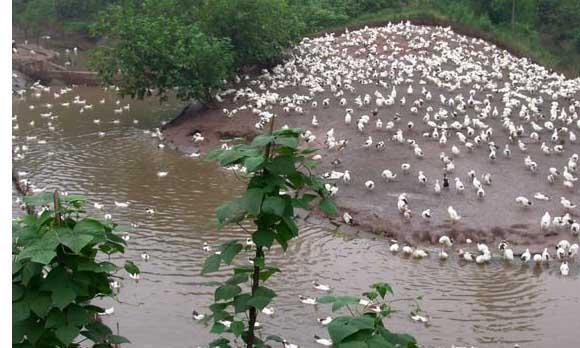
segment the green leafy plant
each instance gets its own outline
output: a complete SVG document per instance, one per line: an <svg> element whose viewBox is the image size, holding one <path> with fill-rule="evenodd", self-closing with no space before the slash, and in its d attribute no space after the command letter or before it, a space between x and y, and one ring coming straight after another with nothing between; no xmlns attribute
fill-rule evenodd
<svg viewBox="0 0 580 348"><path fill-rule="evenodd" d="M327 197L327 192L321 179L311 174L311 170L318 162L308 159L316 150L311 148L299 149L300 129L282 129L268 134L256 136L250 145L245 144L237 145L228 150L217 149L207 154L206 159L216 161L222 166L244 166L249 177L246 191L242 196L219 207L216 213L219 225L236 224L245 229L241 223L246 220L250 220L256 229L248 234L255 246L248 251L253 252L253 267L237 266L233 268L233 275L215 290L215 302L209 308L213 313L206 318L213 323L211 332L218 334L227 333L234 336L234 342L224 337L212 342L209 347L231 347L239 338L249 347L266 347L266 343L257 337L254 330L258 313L266 307L277 294L273 290L264 286L264 282L281 270L266 263L266 253L276 242L286 251L289 241L298 236L298 228L294 220L294 208L310 209L316 199L319 209L330 215L337 214L334 202ZM231 265L238 254L245 249L239 241L233 240L222 245L220 251L208 257L203 266L202 274L218 271L221 264ZM249 283L249 291L244 291L242 286ZM247 313L247 320L240 316ZM271 340L280 339L270 335Z"/></svg>
<svg viewBox="0 0 580 348"><path fill-rule="evenodd" d="M391 305L387 299L388 294L393 294L393 290L389 284L382 282L371 285L371 291L362 294L367 298L363 300L357 297L349 296L327 296L319 298L318 302L322 304L332 304L332 312L347 308L350 315L336 317L328 325L328 332L334 347L343 348L349 347L362 348L384 348L395 347L416 348L417 344L414 338L406 334L393 333L385 327L384 320L389 317L392 311Z"/></svg>
<svg viewBox="0 0 580 348"><path fill-rule="evenodd" d="M89 218L78 219L79 215L84 213L82 206L84 200L83 196L71 195L61 198L55 193L24 198L28 205L40 207L39 214L29 215L13 221L12 308L13 332L13 347L76 347L80 342L88 340L94 342L94 348L115 347L119 344L129 342L126 338L115 334L111 329L97 319L97 315L104 312L103 308L93 305L91 301L98 298L114 297L114 290L110 284L119 268L113 262L100 260L103 256L124 253L125 241L115 233L118 225ZM131 262L127 262L124 267L129 274L139 274L139 269Z"/></svg>

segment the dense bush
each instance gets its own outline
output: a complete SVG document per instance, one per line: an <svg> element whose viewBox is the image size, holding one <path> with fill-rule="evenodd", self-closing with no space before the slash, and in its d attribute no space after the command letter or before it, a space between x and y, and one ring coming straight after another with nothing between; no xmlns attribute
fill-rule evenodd
<svg viewBox="0 0 580 348"><path fill-rule="evenodd" d="M393 9L400 8L401 4L400 0L344 0L344 4L346 12L349 16L356 16L360 15L364 13L370 13L385 9Z"/></svg>
<svg viewBox="0 0 580 348"><path fill-rule="evenodd" d="M154 92L163 99L167 97L168 92L176 88L178 97L186 100L195 99L205 103L211 102L217 90L221 88L224 80L228 78L232 72L233 62L231 47L227 39L213 38L206 35L191 21L180 13L176 0L146 0L139 6L113 6L96 28L96 32L108 36L109 46L98 49L93 58L92 66L99 72L105 83L118 85L122 94L141 98Z"/></svg>
<svg viewBox="0 0 580 348"><path fill-rule="evenodd" d="M289 6L285 0L208 0L201 5L198 17L201 28L207 33L218 38L229 38L234 49L237 65L268 64L274 62L285 48L298 39L303 32L303 23Z"/></svg>
<svg viewBox="0 0 580 348"><path fill-rule="evenodd" d="M99 260L105 255L124 253L125 241L115 233L116 225L110 222L104 222L88 218L79 219L75 217L83 213L82 206L83 197L77 196L67 196L62 200L49 194L25 199L28 204L39 206L52 206L52 209L44 208L39 215L27 215L22 219L13 221L12 282L12 297L13 347L35 347L39 348L72 347L77 337L83 337L95 343L95 347L104 348L129 341L123 337L113 334L112 330L96 319L98 314L105 310L91 303L95 298L114 297L114 290L110 282L119 268L114 263ZM138 267L129 262L124 266L128 272L134 275L139 273Z"/></svg>

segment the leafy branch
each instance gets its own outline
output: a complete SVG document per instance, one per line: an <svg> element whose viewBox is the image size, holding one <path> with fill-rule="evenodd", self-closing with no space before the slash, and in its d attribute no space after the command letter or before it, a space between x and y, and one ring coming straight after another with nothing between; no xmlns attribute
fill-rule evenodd
<svg viewBox="0 0 580 348"><path fill-rule="evenodd" d="M240 144L227 149L216 149L207 154L206 160L215 161L224 167L237 165L245 168L249 178L246 190L242 196L224 204L217 209L216 216L219 225L234 224L241 226L241 221L251 221L256 229L252 232L241 228L251 235L254 245L253 267L237 267L233 269L234 274L215 290L214 302L209 308L211 313L208 318L213 324L210 332L218 334L232 334L235 339L241 338L248 348L267 346L266 342L255 336L255 328L259 312L269 305L277 293L263 284L274 274L281 270L266 264L266 252L277 243L283 250L287 250L289 241L298 236L298 227L294 220L294 210L298 208L311 210L317 200L317 207L326 214L336 215L336 208L333 201L329 199L327 192L321 179L309 173L317 164L309 158L316 150L311 148L300 149L299 145L301 129L283 129L272 132L273 122L269 133L257 136L250 144ZM209 256L203 265L202 274L217 272L222 264L231 265L237 255L245 249L239 241L232 240L221 245L220 252ZM231 347L232 340L222 337L210 343L210 347ZM249 283L250 291L244 292L241 285ZM274 340L274 335L265 340ZM239 316L245 314L245 320Z"/></svg>

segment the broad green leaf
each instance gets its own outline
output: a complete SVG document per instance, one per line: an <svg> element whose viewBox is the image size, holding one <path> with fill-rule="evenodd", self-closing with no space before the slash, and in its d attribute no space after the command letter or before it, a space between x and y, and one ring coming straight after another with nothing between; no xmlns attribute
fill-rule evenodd
<svg viewBox="0 0 580 348"><path fill-rule="evenodd" d="M88 324L84 327L88 330L81 332L84 336L89 338L95 342L100 343L104 341L113 334L111 329L103 323L97 321L93 321Z"/></svg>
<svg viewBox="0 0 580 348"><path fill-rule="evenodd" d="M214 272L218 271L220 266L221 260L222 260L221 255L213 254L207 258L203 266L201 274L205 274Z"/></svg>
<svg viewBox="0 0 580 348"><path fill-rule="evenodd" d="M251 146L264 146L273 141L274 140L274 136L268 135L257 135L253 140L251 144Z"/></svg>
<svg viewBox="0 0 580 348"><path fill-rule="evenodd" d="M271 231L262 230L258 230L252 234L252 239L257 246L263 246L269 248L270 248L272 244L275 237L275 233Z"/></svg>
<svg viewBox="0 0 580 348"><path fill-rule="evenodd" d="M348 337L362 330L374 330L374 320L369 317L342 317L338 317L332 320L332 321L328 326L328 331L331 338L333 342L338 343L342 342Z"/></svg>
<svg viewBox="0 0 580 348"><path fill-rule="evenodd" d="M138 274L140 273L140 269L131 261L127 260L125 263L124 268L129 274Z"/></svg>
<svg viewBox="0 0 580 348"><path fill-rule="evenodd" d="M299 135L303 133L303 130L299 128L287 128L283 129L279 129L273 132L272 134L275 136L289 136L296 137L301 136Z"/></svg>
<svg viewBox="0 0 580 348"><path fill-rule="evenodd" d="M345 342L341 343L336 347L338 348L369 348L369 346L364 342L356 340L356 341L349 342ZM385 347L383 348L388 348L386 347Z"/></svg>
<svg viewBox="0 0 580 348"><path fill-rule="evenodd" d="M63 312L57 309L54 309L49 312L45 325L46 328L54 328L62 326L64 326L66 322L66 320L65 316Z"/></svg>
<svg viewBox="0 0 580 348"><path fill-rule="evenodd" d="M262 205L262 212L282 217L284 213L286 203L284 199L280 197L274 196L266 196Z"/></svg>
<svg viewBox="0 0 580 348"><path fill-rule="evenodd" d="M28 286L30 281L35 277L39 277L42 273L43 266L41 264L35 263L25 262L25 263L22 268L22 283L24 286Z"/></svg>
<svg viewBox="0 0 580 348"><path fill-rule="evenodd" d="M213 161L217 160L224 150L220 148L216 148L211 150L204 156L204 160L207 161Z"/></svg>
<svg viewBox="0 0 580 348"><path fill-rule="evenodd" d="M308 147L310 148L306 148L301 151L302 154L304 155L308 155L314 153L318 151L318 149L316 148Z"/></svg>
<svg viewBox="0 0 580 348"><path fill-rule="evenodd" d="M241 206L247 213L256 216L260 213L260 208L262 204L262 201L264 194L262 190L258 188L252 188L247 190L242 198Z"/></svg>
<svg viewBox="0 0 580 348"><path fill-rule="evenodd" d="M37 194L30 196L26 196L23 198L23 202L28 205L35 207L38 207L44 205L53 206L54 202L53 192L45 192L43 193Z"/></svg>
<svg viewBox="0 0 580 348"><path fill-rule="evenodd" d="M44 265L49 264L54 257L56 257L56 247L58 246L59 242L56 236L53 231L48 231L43 237L21 251L17 259L20 260L30 259L32 261Z"/></svg>
<svg viewBox="0 0 580 348"><path fill-rule="evenodd" d="M37 316L41 317L45 317L51 308L52 302L51 298L49 294L45 294L39 293L41 294L36 294L31 298L28 301L30 308Z"/></svg>
<svg viewBox="0 0 580 348"><path fill-rule="evenodd" d="M372 288L376 289L376 290L383 299L385 297L387 293L393 294L393 292L392 287L388 284L384 282L380 282L372 285Z"/></svg>
<svg viewBox="0 0 580 348"><path fill-rule="evenodd" d="M262 281L267 281L270 277L276 273L282 272L281 271L281 270L275 267L267 267L262 269L261 268L259 279Z"/></svg>
<svg viewBox="0 0 580 348"><path fill-rule="evenodd" d="M317 301L321 304L326 304L335 302L336 300L335 296L321 296L323 297L319 297Z"/></svg>
<svg viewBox="0 0 580 348"><path fill-rule="evenodd" d="M285 223L281 223L276 226L276 231L275 238L282 247L284 251L286 251L288 246L288 241L289 241L296 236L292 234L292 232Z"/></svg>
<svg viewBox="0 0 580 348"><path fill-rule="evenodd" d="M351 342L353 343L358 342L365 342L372 337L374 330L373 328L361 328L360 330L344 339L343 341L344 343ZM359 318L355 318L355 319L359 319L360 317Z"/></svg>
<svg viewBox="0 0 580 348"><path fill-rule="evenodd" d="M366 342L368 346L368 348L395 348L395 345L392 344L386 340L383 336L379 335L373 335L372 337L366 340Z"/></svg>
<svg viewBox="0 0 580 348"><path fill-rule="evenodd" d="M296 137L278 136L277 136L274 141L275 144L278 145L291 148L294 149L298 146L298 140Z"/></svg>
<svg viewBox="0 0 580 348"><path fill-rule="evenodd" d="M71 303L75 301L77 295L73 289L67 286L67 284L63 284L58 288L53 288L51 297L54 305L59 308L62 309Z"/></svg>
<svg viewBox="0 0 580 348"><path fill-rule="evenodd" d="M412 336L405 334L398 334L390 332L388 329L382 327L378 329L379 334L386 339L386 340L394 345L397 345L401 347L412 348L417 348L416 340Z"/></svg>
<svg viewBox="0 0 580 348"><path fill-rule="evenodd" d="M216 215L217 219L220 224L225 224L229 222L237 222L242 220L244 216L243 203L242 199L236 199L219 206L216 210Z"/></svg>
<svg viewBox="0 0 580 348"><path fill-rule="evenodd" d="M336 216L338 212L335 203L331 200L327 198L323 198L319 203L319 207L323 213L324 212L327 215L332 216Z"/></svg>
<svg viewBox="0 0 580 348"><path fill-rule="evenodd" d="M94 237L98 237L103 235L105 231L105 227L99 220L89 218L85 218L77 223L73 228L73 232L78 235L85 234L91 235Z"/></svg>
<svg viewBox="0 0 580 348"><path fill-rule="evenodd" d="M30 315L30 308L28 303L21 301L17 302L12 303L12 321L15 322L21 321L27 319Z"/></svg>
<svg viewBox="0 0 580 348"><path fill-rule="evenodd" d="M80 327L90 322L91 316L90 312L76 304L70 304L66 309L66 317L68 322L73 325Z"/></svg>
<svg viewBox="0 0 580 348"><path fill-rule="evenodd" d="M332 307L332 311L334 312L348 305L353 304L357 304L359 303L359 299L355 297L349 296L336 296Z"/></svg>
<svg viewBox="0 0 580 348"><path fill-rule="evenodd" d="M108 339L108 341L112 344L121 345L119 344L131 343L128 339L122 336L116 335L111 335Z"/></svg>
<svg viewBox="0 0 580 348"><path fill-rule="evenodd" d="M96 263L91 260L83 260L78 263L77 268L78 271L89 271L99 273L112 273L118 270L118 268L115 264L105 261L100 263Z"/></svg>
<svg viewBox="0 0 580 348"><path fill-rule="evenodd" d="M245 329L244 322L240 321L235 321L231 324L230 328L233 334L237 337L241 336Z"/></svg>
<svg viewBox="0 0 580 348"><path fill-rule="evenodd" d="M259 169L264 162L265 160L264 156L259 155L261 156L250 157L246 158L244 162L244 167L246 167L248 173L250 173L254 172Z"/></svg>
<svg viewBox="0 0 580 348"><path fill-rule="evenodd" d="M12 302L18 301L24 294L24 287L20 285L16 284L12 284Z"/></svg>
<svg viewBox="0 0 580 348"><path fill-rule="evenodd" d="M242 290L239 286L235 285L227 284L217 288L215 292L215 301L226 300L230 299L239 294Z"/></svg>
<svg viewBox="0 0 580 348"><path fill-rule="evenodd" d="M218 157L219 162L222 167L228 166L233 164L242 158L243 158L247 155L243 153L243 152L238 149L240 148L232 148L232 149L222 152Z"/></svg>
<svg viewBox="0 0 580 348"><path fill-rule="evenodd" d="M224 263L228 265L230 265L235 257L243 248L243 247L239 242L235 241L231 241L222 245L222 248L221 257Z"/></svg>
<svg viewBox="0 0 580 348"><path fill-rule="evenodd" d="M294 162L292 156L281 156L276 157L268 163L266 164L266 168L271 172L276 175L289 175L295 172Z"/></svg>
<svg viewBox="0 0 580 348"><path fill-rule="evenodd" d="M65 325L67 326L62 326L58 328L55 332L55 336L64 344L67 345L71 344L74 339L79 335L80 331L81 330L77 327L72 325Z"/></svg>
<svg viewBox="0 0 580 348"><path fill-rule="evenodd" d="M209 347L212 348L221 348L230 347L229 340L224 338L219 338L209 343Z"/></svg>
<svg viewBox="0 0 580 348"><path fill-rule="evenodd" d="M253 267L248 266L246 267L238 267L234 268L234 274L250 273L253 272Z"/></svg>
<svg viewBox="0 0 580 348"><path fill-rule="evenodd" d="M251 296L250 294L245 293L234 297L234 305L235 313L242 313L248 310L249 307L248 307L247 303Z"/></svg>
<svg viewBox="0 0 580 348"><path fill-rule="evenodd" d="M235 285L236 285L247 282L249 280L249 276L248 273L237 273L239 274L235 274L226 281L226 284Z"/></svg>
<svg viewBox="0 0 580 348"><path fill-rule="evenodd" d="M212 327L210 331L210 333L216 334L220 334L226 331L227 328L222 324L217 322L215 322Z"/></svg>
<svg viewBox="0 0 580 348"><path fill-rule="evenodd" d="M91 235L85 234L76 234L69 228L57 228L56 232L58 236L60 243L68 247L74 252L78 254L87 245L95 238Z"/></svg>
<svg viewBox="0 0 580 348"><path fill-rule="evenodd" d="M363 294L364 295L370 300L373 301L379 296L379 293L376 291L371 291Z"/></svg>
<svg viewBox="0 0 580 348"><path fill-rule="evenodd" d="M220 312L225 310L226 307L227 309L228 304L226 303L214 303L209 306L209 309L214 313Z"/></svg>
<svg viewBox="0 0 580 348"><path fill-rule="evenodd" d="M34 320L35 319L31 318L26 320L15 322L14 320L12 323L12 341L13 347L25 347L21 345L17 345L17 343L21 343L24 339L27 333L32 330L36 329Z"/></svg>
<svg viewBox="0 0 580 348"><path fill-rule="evenodd" d="M271 301L276 295L274 291L265 287L261 286L257 288L255 294L245 303L249 306L255 307L259 310L261 310L268 305Z"/></svg>

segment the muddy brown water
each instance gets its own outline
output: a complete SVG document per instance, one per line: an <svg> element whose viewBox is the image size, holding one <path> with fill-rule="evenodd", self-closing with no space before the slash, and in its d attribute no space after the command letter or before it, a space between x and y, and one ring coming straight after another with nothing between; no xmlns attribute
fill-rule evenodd
<svg viewBox="0 0 580 348"><path fill-rule="evenodd" d="M120 105L131 104L131 110L121 115L114 115L112 101L117 99L101 88L78 88L57 100L45 94L39 99L27 94L24 99L13 98L13 113L18 115L19 130L14 131L14 145L28 144L29 148L25 159L13 162L16 169L30 172L30 180L39 187L86 194L90 200L89 212L100 217L109 212L118 223L136 223L125 258L136 261L144 272L138 284L130 279L123 280L118 303L108 299L104 306L115 306L115 314L105 319L112 327L119 323L121 333L132 341L130 347L151 348L163 347L174 348L203 346L212 339L209 329L191 320L191 310L206 312L215 288L209 282L222 280L228 274L225 270L207 277L200 276L201 265L207 254L201 250L204 241L213 246L233 238L246 239L245 233L236 227L218 231L210 224L216 207L242 190L243 183L211 164L189 158L169 148L158 150L158 141L142 131L159 126L160 120L169 120L183 107L178 103L160 106L156 101L135 102L124 99ZM433 258L418 261L390 255L386 239L340 233L317 225L301 223L300 237L292 243L285 254L277 247L270 253L272 262L282 268L283 273L272 278L271 286L280 295L272 302L276 312L273 317L260 316L258 320L264 324L263 334L278 334L303 347L314 347L313 334L327 337L325 329L317 324L315 318L331 314L327 306L307 306L298 302L298 295L321 296L310 284L315 279L332 286L334 294L359 294L375 281L389 281L395 290L397 311L387 323L390 328L415 335L425 347L473 346L480 347L512 347L516 342L522 347L578 347L580 296L579 266L572 264L570 277L560 277L557 262L541 268L522 266L517 262L509 266L497 260L488 265L465 264L453 257L443 264ZM416 296L422 296L421 307L430 317L429 325L416 324L408 318ZM95 108L80 114L78 104L66 109L57 103L71 100L76 94L87 99ZM51 121L57 130L50 133L46 125L49 120L38 115L48 111L39 105L47 103L55 104L52 110L59 118ZM132 202L128 209L115 208L114 200ZM33 135L48 142L42 145L25 139ZM152 256L148 263L140 260L140 255L145 250ZM92 206L94 202L105 203L104 211L96 211ZM158 178L155 174L160 170L169 171L168 177ZM149 218L144 211L152 206L157 213ZM103 96L108 102L104 105L97 103ZM93 123L94 117L101 120L100 126ZM246 255L237 261L246 264ZM132 123L133 118L141 121L137 126ZM107 132L103 138L98 136L99 131ZM122 121L118 125L111 122L116 119Z"/></svg>

